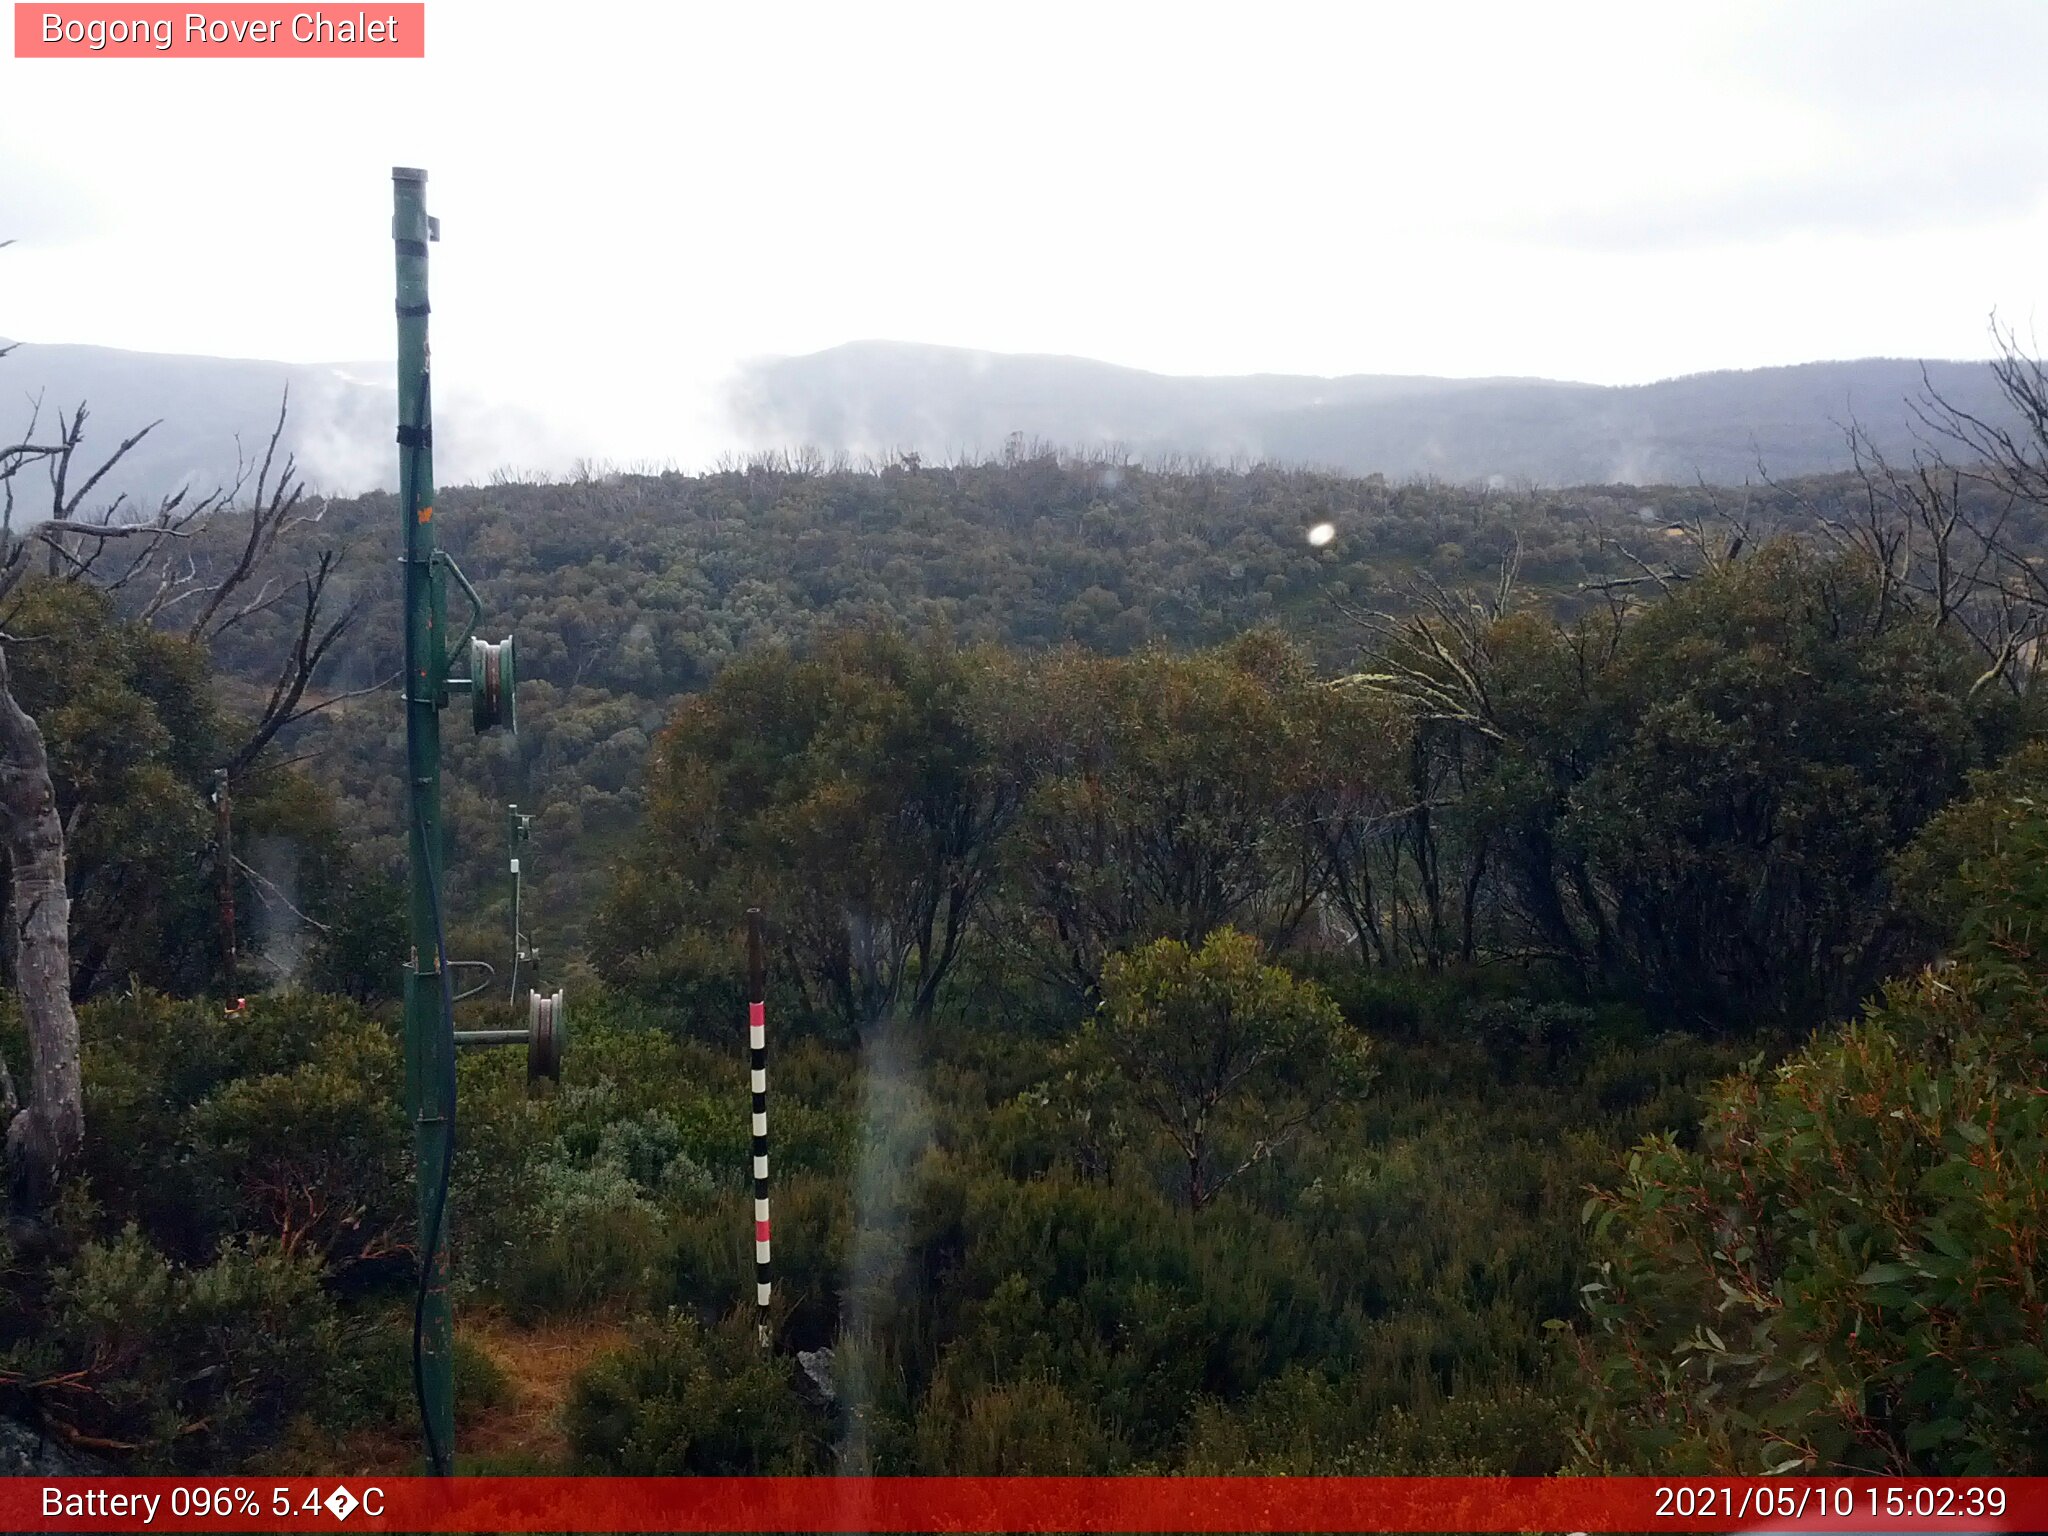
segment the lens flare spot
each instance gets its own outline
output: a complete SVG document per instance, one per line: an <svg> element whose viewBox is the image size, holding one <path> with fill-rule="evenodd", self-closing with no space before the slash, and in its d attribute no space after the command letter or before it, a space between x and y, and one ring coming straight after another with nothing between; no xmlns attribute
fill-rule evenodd
<svg viewBox="0 0 2048 1536"><path fill-rule="evenodd" d="M1336 530L1332 523L1324 522L1313 526L1307 532L1307 541L1311 546L1319 548L1326 546L1334 539Z"/></svg>

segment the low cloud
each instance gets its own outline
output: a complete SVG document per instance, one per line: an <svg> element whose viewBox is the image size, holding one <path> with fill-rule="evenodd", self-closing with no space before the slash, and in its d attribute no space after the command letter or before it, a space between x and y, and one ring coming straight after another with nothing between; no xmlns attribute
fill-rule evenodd
<svg viewBox="0 0 2048 1536"><path fill-rule="evenodd" d="M1970 145L1945 162L1859 167L1791 177L1773 177L1707 194L1647 196L1612 205L1563 210L1512 231L1523 238L1565 247L1614 252L1766 243L1798 235L1897 235L1993 223L2032 215L2048 196L2048 145L2020 154L2014 148Z"/></svg>

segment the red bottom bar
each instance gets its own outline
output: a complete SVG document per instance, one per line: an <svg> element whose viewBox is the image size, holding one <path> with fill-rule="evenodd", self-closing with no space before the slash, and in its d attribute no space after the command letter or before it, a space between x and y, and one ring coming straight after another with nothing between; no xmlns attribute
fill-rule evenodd
<svg viewBox="0 0 2048 1536"><path fill-rule="evenodd" d="M1925 1480L1762 1478L1031 1478L386 1478L380 1479L158 1478L54 1479L0 1478L0 1528L13 1531L791 1532L1734 1532L1956 1532L2048 1531L2048 1478Z"/></svg>

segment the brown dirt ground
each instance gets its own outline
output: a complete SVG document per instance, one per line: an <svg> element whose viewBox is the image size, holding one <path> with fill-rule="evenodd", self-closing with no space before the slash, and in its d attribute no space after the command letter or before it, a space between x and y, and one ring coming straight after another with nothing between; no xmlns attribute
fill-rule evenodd
<svg viewBox="0 0 2048 1536"><path fill-rule="evenodd" d="M522 1327L491 1313L476 1311L461 1318L459 1326L465 1339L489 1355L506 1377L507 1401L472 1413L458 1413L458 1452L462 1461L512 1462L538 1471L566 1468L569 1451L560 1418L575 1378L595 1357L624 1343L630 1335L626 1325L609 1319L563 1319ZM347 1475L396 1475L417 1472L420 1454L415 1426L406 1423L353 1436L343 1449Z"/></svg>

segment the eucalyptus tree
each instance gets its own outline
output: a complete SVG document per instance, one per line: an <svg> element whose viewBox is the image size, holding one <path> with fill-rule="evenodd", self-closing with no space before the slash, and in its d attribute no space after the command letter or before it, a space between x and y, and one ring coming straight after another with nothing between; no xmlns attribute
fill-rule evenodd
<svg viewBox="0 0 2048 1536"><path fill-rule="evenodd" d="M73 946L76 873L66 856L87 802L74 799L68 815L52 774L51 738L24 702L15 658L58 637L36 629L39 620L78 609L51 597L61 589L89 590L140 629L174 635L195 650L260 615L297 606L282 659L256 717L222 752L231 779L246 773L280 732L309 711L307 688L353 615L331 601L332 554L324 551L294 580L272 570L283 540L317 519L290 453L279 454L287 418L283 406L260 461L240 468L233 484L196 497L182 488L143 508L124 496L95 500L107 477L157 424L144 425L102 456L91 453L85 405L46 421L39 405L16 441L0 440L0 832L8 862L7 957L24 1025L26 1072L20 1083L0 1060L0 1113L4 1113L11 1202L18 1212L42 1205L80 1152L84 1134ZM72 693L89 688L99 657L87 655L61 686ZM225 540L230 552L212 559L211 540Z"/></svg>

